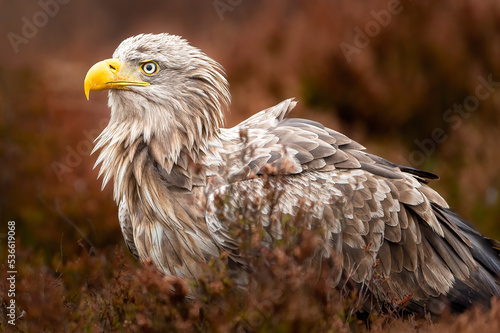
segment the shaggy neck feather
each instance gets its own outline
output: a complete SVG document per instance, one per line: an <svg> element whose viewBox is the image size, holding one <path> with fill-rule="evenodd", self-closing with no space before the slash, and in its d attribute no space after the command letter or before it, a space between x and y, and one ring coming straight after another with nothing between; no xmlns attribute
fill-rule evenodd
<svg viewBox="0 0 500 333"><path fill-rule="evenodd" d="M201 110L192 113L199 116L189 118L175 117L176 108L157 110L158 106L144 104L136 109L126 108L126 98L116 98L110 94L110 102L112 109L110 122L97 139L94 151L102 149L96 164L101 164L99 176L103 175L103 188L113 176L115 200L119 201L127 191L126 187L132 176L139 186L143 186L144 173L148 163L158 171L151 175L151 182L167 182L166 186L171 185L192 189L192 182L197 176L192 169L194 165L203 166L204 158L209 154L215 154L213 142L218 142L219 125L223 118L212 116L222 114L219 110L217 112ZM158 120L159 114L163 115L162 120ZM157 113L154 121L153 113ZM168 185L169 175L171 180ZM141 118L137 115L145 115Z"/></svg>

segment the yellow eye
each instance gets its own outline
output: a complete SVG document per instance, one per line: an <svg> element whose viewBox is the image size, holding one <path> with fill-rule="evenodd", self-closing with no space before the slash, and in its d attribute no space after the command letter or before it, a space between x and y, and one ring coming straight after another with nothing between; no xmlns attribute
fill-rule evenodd
<svg viewBox="0 0 500 333"><path fill-rule="evenodd" d="M153 61L149 61L144 63L141 65L141 70L144 74L149 75L153 75L157 73L159 69L159 67L157 63Z"/></svg>

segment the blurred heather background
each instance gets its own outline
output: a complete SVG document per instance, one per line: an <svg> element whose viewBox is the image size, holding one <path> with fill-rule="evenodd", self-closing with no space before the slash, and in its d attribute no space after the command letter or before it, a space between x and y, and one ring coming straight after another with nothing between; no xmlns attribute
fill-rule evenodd
<svg viewBox="0 0 500 333"><path fill-rule="evenodd" d="M500 185L500 4L499 0L387 1L374 0L358 1L317 0L301 1L214 0L152 1L0 0L0 257L4 265L6 224L10 219L16 221L19 278L58 275L62 267L76 261L91 247L103 256L103 265L113 258L117 246L126 253L117 219L117 210L110 185L101 192L97 171L92 169L97 156L89 156L93 141L108 119L107 93L95 92L87 102L83 92L83 80L88 69L96 62L110 57L120 42L131 35L148 32L167 32L183 36L225 67L231 87L233 101L227 123L230 127L254 113L290 97L300 101L293 115L317 120L355 139L372 152L397 163L408 165L438 174L441 179L432 183L454 209L489 236L500 240L500 207L498 193ZM81 284L84 273L71 275L67 271L61 278L65 297ZM138 264L125 253L125 260L133 265Z"/></svg>

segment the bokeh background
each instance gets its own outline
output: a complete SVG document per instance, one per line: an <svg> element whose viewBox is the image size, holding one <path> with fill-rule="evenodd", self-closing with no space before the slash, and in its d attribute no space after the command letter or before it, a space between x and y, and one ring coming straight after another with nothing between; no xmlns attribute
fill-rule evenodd
<svg viewBox="0 0 500 333"><path fill-rule="evenodd" d="M376 0L278 0L272 1L242 0L126 1L70 0L14 1L0 0L0 258L5 265L7 221L16 221L18 289L42 305L25 316L32 316L47 301L39 281L52 281L61 285L58 291L66 301L77 298L79 288L90 272L77 270L75 263L90 252L99 257L101 271L120 252L129 266L139 265L126 252L117 219L117 209L109 186L102 191L96 170L92 168L97 156L89 156L92 141L106 124L108 113L106 93L95 92L87 102L83 92L83 80L87 70L96 62L109 57L122 40L132 35L147 32L167 32L183 36L225 67L230 84L233 100L227 123L229 127L254 113L293 96L300 102L293 115L320 121L362 143L369 151L395 162L423 169L439 175L441 179L432 183L455 210L492 238L500 239L499 171L500 115L500 3L496 0L390 1ZM4 280L2 275L0 295L4 293Z"/></svg>

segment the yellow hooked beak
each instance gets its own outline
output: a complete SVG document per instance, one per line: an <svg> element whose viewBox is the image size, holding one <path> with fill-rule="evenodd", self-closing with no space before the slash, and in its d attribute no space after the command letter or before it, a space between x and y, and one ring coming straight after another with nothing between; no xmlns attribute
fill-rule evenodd
<svg viewBox="0 0 500 333"><path fill-rule="evenodd" d="M89 99L89 91L94 90L121 89L127 89L128 86L148 86L150 83L143 81L138 78L138 72L125 72L121 69L122 65L119 59L108 59L97 63L90 68L84 80L84 89L87 100Z"/></svg>

